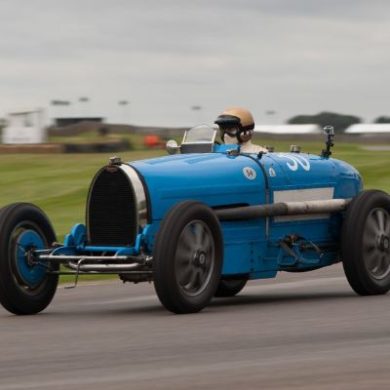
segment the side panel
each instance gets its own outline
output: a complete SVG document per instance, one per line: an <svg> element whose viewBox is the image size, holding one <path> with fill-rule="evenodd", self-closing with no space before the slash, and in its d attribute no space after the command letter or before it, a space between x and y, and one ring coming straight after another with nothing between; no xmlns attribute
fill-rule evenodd
<svg viewBox="0 0 390 390"><path fill-rule="evenodd" d="M223 271L223 276L238 274L247 274L251 278L260 277L265 278L274 276L277 270L277 264L275 259L266 258L267 242L265 238L265 218L255 220L238 222L223 222L223 230L225 242L225 253Z"/></svg>
<svg viewBox="0 0 390 390"><path fill-rule="evenodd" d="M213 208L232 206L257 205L266 203L266 196L264 174L257 161L246 156L230 156L216 152L215 154L194 154L180 155L145 161L130 163L141 175L148 189L151 208L148 213L152 216L148 233L148 249L152 253L154 240L160 222L171 208L180 202L191 199L202 202ZM262 271L269 268L276 268L264 264L264 257L266 245L265 236L265 219L231 223L225 222L221 224L224 240L224 250L223 275L244 274Z"/></svg>

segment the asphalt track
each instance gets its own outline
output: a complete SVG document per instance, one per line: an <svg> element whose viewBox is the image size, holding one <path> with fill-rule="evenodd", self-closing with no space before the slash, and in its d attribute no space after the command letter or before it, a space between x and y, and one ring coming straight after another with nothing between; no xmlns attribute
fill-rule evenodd
<svg viewBox="0 0 390 390"><path fill-rule="evenodd" d="M165 311L159 304L151 284L123 285L119 281L100 284L84 284L73 291L60 287L54 300L47 310L40 315L25 317L12 316L0 308L0 390L9 389L205 389L390 389L390 296L359 297L354 294L347 283L340 265L302 274L283 274L272 280L251 282L238 297L214 300L210 306L198 314L177 316Z"/></svg>

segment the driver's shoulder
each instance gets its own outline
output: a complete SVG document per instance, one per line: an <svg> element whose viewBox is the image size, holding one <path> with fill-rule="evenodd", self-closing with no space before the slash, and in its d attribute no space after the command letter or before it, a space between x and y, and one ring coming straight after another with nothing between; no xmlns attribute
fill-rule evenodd
<svg viewBox="0 0 390 390"><path fill-rule="evenodd" d="M265 153L269 151L264 147L260 145L256 145L250 142L248 142L246 143L241 145L241 151L244 153L258 153L262 152Z"/></svg>

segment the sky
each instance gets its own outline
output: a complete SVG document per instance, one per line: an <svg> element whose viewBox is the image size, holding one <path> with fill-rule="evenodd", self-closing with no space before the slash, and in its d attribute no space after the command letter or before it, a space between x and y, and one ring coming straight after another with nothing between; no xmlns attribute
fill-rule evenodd
<svg viewBox="0 0 390 390"><path fill-rule="evenodd" d="M324 110L356 115L367 123L380 115L390 115L390 0L109 0L0 0L0 118L10 112L42 106L50 116L94 115L105 117L107 122L160 126L190 126L201 122L210 123L228 106L242 106L251 109L257 124L280 123L297 114L315 114ZM51 106L52 99L70 101L70 106ZM128 105L118 105L121 100L129 101ZM80 103L81 97L88 97L89 101Z"/></svg>

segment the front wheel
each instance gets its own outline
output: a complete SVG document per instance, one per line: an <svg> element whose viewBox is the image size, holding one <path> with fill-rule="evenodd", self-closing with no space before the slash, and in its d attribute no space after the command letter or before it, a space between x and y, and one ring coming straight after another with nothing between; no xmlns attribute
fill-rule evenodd
<svg viewBox="0 0 390 390"><path fill-rule="evenodd" d="M48 274L48 270L43 264L39 264L32 256L28 256L29 250L48 248L55 239L55 233L46 215L36 206L26 203L17 203L4 207L0 212L0 303L10 312L16 314L35 314L45 309L52 299L56 290L58 282L58 274ZM50 270L58 270L58 265L53 265Z"/></svg>
<svg viewBox="0 0 390 390"><path fill-rule="evenodd" d="M174 207L165 218L162 223L156 239L153 256L154 284L156 292L162 304L169 310L177 314L192 313L200 311L210 302L216 291L220 277L222 262L223 250L221 230L218 219L209 207L201 203L193 201L185 201Z"/></svg>
<svg viewBox="0 0 390 390"><path fill-rule="evenodd" d="M384 294L388 292L390 288L390 196L382 191L374 190L362 191L352 202L347 209L342 231L342 239L341 248L343 265L345 273L349 283L355 292L361 295L367 295Z"/></svg>

